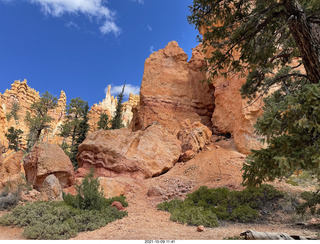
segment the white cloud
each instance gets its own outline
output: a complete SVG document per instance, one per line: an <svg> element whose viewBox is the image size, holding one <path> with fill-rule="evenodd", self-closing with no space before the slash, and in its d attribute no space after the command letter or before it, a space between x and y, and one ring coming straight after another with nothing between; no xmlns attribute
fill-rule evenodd
<svg viewBox="0 0 320 244"><path fill-rule="evenodd" d="M149 49L149 50L152 54L154 51L154 46L152 45Z"/></svg>
<svg viewBox="0 0 320 244"><path fill-rule="evenodd" d="M71 21L69 21L65 26L69 28L74 28L79 30L80 28L75 22Z"/></svg>
<svg viewBox="0 0 320 244"><path fill-rule="evenodd" d="M106 0L24 0L33 4L39 5L44 13L56 17L60 17L67 14L82 14L90 18L94 18L96 22L100 24L100 31L104 34L112 33L116 36L120 35L121 30L115 22L115 17L116 13L106 6ZM1 0L5 2L10 2L7 0ZM9 1L12 2L13 0Z"/></svg>
<svg viewBox="0 0 320 244"><path fill-rule="evenodd" d="M130 84L126 84L125 86L124 95L126 97L128 97L130 93L135 94L139 94L140 90L140 87L138 86L134 86ZM122 88L124 86L111 86L111 94L115 96L117 96L120 92L121 94ZM105 88L105 92L107 93L108 88Z"/></svg>
<svg viewBox="0 0 320 244"><path fill-rule="evenodd" d="M147 25L147 28L151 31L152 31L152 27L149 25Z"/></svg>
<svg viewBox="0 0 320 244"><path fill-rule="evenodd" d="M144 0L132 0L130 1L136 2L140 4L144 4Z"/></svg>

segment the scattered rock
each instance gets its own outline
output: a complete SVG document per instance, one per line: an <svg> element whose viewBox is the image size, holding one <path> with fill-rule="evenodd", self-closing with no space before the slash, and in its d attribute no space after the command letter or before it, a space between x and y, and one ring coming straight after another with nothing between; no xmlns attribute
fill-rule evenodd
<svg viewBox="0 0 320 244"><path fill-rule="evenodd" d="M125 209L120 202L116 201L114 201L111 205L111 207L115 207L119 210L124 210Z"/></svg>
<svg viewBox="0 0 320 244"><path fill-rule="evenodd" d="M202 225L201 225L197 227L197 231L199 232L203 232L205 229L206 228Z"/></svg>
<svg viewBox="0 0 320 244"><path fill-rule="evenodd" d="M33 190L27 191L25 191L21 192L21 202L32 202L41 200L41 193L38 191L34 189Z"/></svg>
<svg viewBox="0 0 320 244"><path fill-rule="evenodd" d="M110 131L100 130L89 134L83 143L79 147L78 159L79 167L88 170L94 166L96 176L112 177L119 176L129 177L137 179L142 179L157 176L171 169L178 160L181 152L180 141L174 136L167 132L165 128L159 124L154 123L142 131L131 132L129 129L111 130Z"/></svg>
<svg viewBox="0 0 320 244"><path fill-rule="evenodd" d="M63 200L62 195L62 189L58 179L56 178L54 174L51 174L46 177L43 183L43 185L41 189L41 192L43 196L43 200L46 201L61 201Z"/></svg>
<svg viewBox="0 0 320 244"><path fill-rule="evenodd" d="M147 195L149 197L156 197L163 196L164 194L163 190L159 187L157 186L153 186L148 190Z"/></svg>
<svg viewBox="0 0 320 244"><path fill-rule="evenodd" d="M57 177L62 188L64 188L73 185L75 181L74 173L72 164L68 156L63 151L60 146L52 144L44 143L35 146L29 155L25 157L24 162L24 167L27 181L36 189L40 189L42 186L45 179L48 175L53 174Z"/></svg>

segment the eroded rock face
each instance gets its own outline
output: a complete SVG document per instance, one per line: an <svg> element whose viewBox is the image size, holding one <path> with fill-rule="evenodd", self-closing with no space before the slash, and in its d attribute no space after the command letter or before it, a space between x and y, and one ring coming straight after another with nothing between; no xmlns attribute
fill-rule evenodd
<svg viewBox="0 0 320 244"><path fill-rule="evenodd" d="M3 159L0 155L0 189L6 186L7 186L13 191L22 183L23 179L21 173L22 173L21 166L21 162L24 155L22 151L18 151L18 152L12 155L5 159Z"/></svg>
<svg viewBox="0 0 320 244"><path fill-rule="evenodd" d="M229 78L219 77L213 81L215 88L215 109L212 118L212 122L215 132L226 134L226 133L230 133L233 135L234 141L239 152L246 154L250 153L252 149L260 149L262 146L259 140L261 138L255 134L254 125L259 117L263 114L263 103L261 99L249 106L246 100L242 99L240 92L241 86L246 82L246 78L241 78L236 74Z"/></svg>
<svg viewBox="0 0 320 244"><path fill-rule="evenodd" d="M212 134L211 130L200 122L199 121L192 124L191 125L190 120L184 120L180 125L182 129L178 132L177 137L182 143L181 148L182 146L182 151L179 162L180 161L186 162L195 156L199 151L203 149L206 144L207 143L208 143L212 135Z"/></svg>
<svg viewBox="0 0 320 244"><path fill-rule="evenodd" d="M145 68L140 93L140 105L134 114L132 125L133 130L143 129L153 122L156 121L165 126L169 132L175 135L180 129L179 125L182 120L189 119L192 123L198 121L211 128L211 118L214 107L214 89L206 83L200 82L206 78L206 73L199 70L205 65L203 56L199 47L195 48L191 59L188 63L188 55L179 47L177 42L171 41L165 48L154 53L145 61Z"/></svg>
<svg viewBox="0 0 320 244"><path fill-rule="evenodd" d="M32 184L35 189L41 189L43 182L48 175L53 174L59 179L60 185L64 188L72 185L75 181L74 173L72 164L69 158L63 151L60 146L52 144L44 143L35 146L32 151L24 160L24 167L27 181Z"/></svg>
<svg viewBox="0 0 320 244"><path fill-rule="evenodd" d="M26 146L26 139L29 129L25 121L25 117L27 112L31 112L31 105L40 99L39 92L31 88L27 85L27 80L19 81L21 80L16 80L11 86L11 90L7 89L3 94L0 94L0 140L6 141L5 134L8 129L12 126L16 129L20 129L24 132L22 139L22 146ZM61 143L63 140L56 135L59 133L59 126L61 125L64 118L66 102L66 95L62 90L58 102L57 108L49 113L53 120L50 124L52 129L49 131L44 131L44 138L48 139L48 141L57 143ZM12 116L8 121L5 115L10 113L12 109L13 104L19 104L19 109L17 113L18 119L17 121Z"/></svg>
<svg viewBox="0 0 320 244"><path fill-rule="evenodd" d="M80 168L89 169L93 166L96 174L100 176L110 177L121 176L131 177L137 179L141 179L148 178L159 175L172 168L179 158L181 150L180 141L174 136L167 132L166 128L156 123L141 131L132 132L128 129L114 130L108 131L100 130L89 134L84 142L79 147L78 160Z"/></svg>

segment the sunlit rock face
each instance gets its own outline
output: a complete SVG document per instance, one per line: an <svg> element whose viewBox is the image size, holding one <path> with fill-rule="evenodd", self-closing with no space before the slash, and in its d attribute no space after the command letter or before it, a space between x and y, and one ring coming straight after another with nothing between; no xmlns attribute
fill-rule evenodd
<svg viewBox="0 0 320 244"><path fill-rule="evenodd" d="M21 80L16 80L11 86L11 90L7 89L3 94L0 94L0 140L4 142L6 141L5 134L10 127L12 126L17 129L21 129L24 133L23 136L22 145L25 146L26 144L26 137L29 132L29 129L25 121L25 117L27 112L32 112L31 107L32 104L40 99L39 92L31 88L27 85L27 80L19 81ZM58 105L52 112L51 110L49 114L53 119L50 130L45 130L43 136L42 140L52 142L61 143L62 138L58 138L59 128L62 123L64 119L65 109L67 100L66 95L62 90L58 101ZM9 118L8 115L11 111L14 103L19 104L19 109L17 113L18 118L17 120L13 117Z"/></svg>
<svg viewBox="0 0 320 244"><path fill-rule="evenodd" d="M211 118L214 107L214 91L213 86L202 82L206 77L206 73L200 70L205 64L203 56L199 47L193 49L193 54L191 59L188 63L188 55L179 47L177 42L171 41L165 48L153 53L145 62L144 73L140 93L140 105L134 109L134 117L132 123L133 130L137 130L145 128L150 124L155 121L165 126L169 132L175 135L180 129L180 124L184 119L189 119L192 123L198 121L211 128Z"/></svg>
<svg viewBox="0 0 320 244"><path fill-rule="evenodd" d="M78 159L79 167L77 171L77 176L93 167L96 175L106 177L117 177L122 176L137 179L144 179L159 175L171 169L178 160L181 152L181 142L174 136L167 132L166 128L156 122L144 130L133 132L129 129L107 130L100 130L89 134L83 143L79 147Z"/></svg>

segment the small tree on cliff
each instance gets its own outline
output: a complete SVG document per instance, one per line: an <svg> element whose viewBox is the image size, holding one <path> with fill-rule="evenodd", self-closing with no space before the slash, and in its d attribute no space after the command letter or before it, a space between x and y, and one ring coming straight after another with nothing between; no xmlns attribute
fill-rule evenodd
<svg viewBox="0 0 320 244"><path fill-rule="evenodd" d="M264 113L263 117L258 120L256 127L258 133L266 138L267 148L254 151L247 159L247 163L244 167L244 180L246 185L256 185L265 180L273 180L289 174L298 169L313 170L320 177L320 84L320 0L257 0L253 1L233 0L194 0L193 6L190 6L191 14L188 18L189 22L197 28L206 28L202 41L207 58L207 70L212 80L218 74L226 75L237 72L248 72L247 81L241 89L242 95L254 102L269 91L270 87L276 85L280 88L265 100ZM306 72L301 74L297 69L299 66L304 67Z"/></svg>
<svg viewBox="0 0 320 244"><path fill-rule="evenodd" d="M67 107L66 112L66 119L61 127L60 136L64 137L64 142L62 146L64 150L70 158L74 166L77 167L77 161L76 156L78 152L78 146L82 143L86 136L89 129L88 120L88 113L89 109L88 102L83 101L80 97L72 99ZM65 141L70 140L70 145Z"/></svg>
<svg viewBox="0 0 320 244"><path fill-rule="evenodd" d="M111 121L108 115L104 113L102 113L101 115L100 113L100 118L98 124L98 129L109 130L110 128L110 123Z"/></svg>
<svg viewBox="0 0 320 244"><path fill-rule="evenodd" d="M9 143L9 149L15 150L16 153L19 149L20 151L20 146L22 138L21 136L23 133L23 131L19 129L15 129L14 127L10 127L5 135Z"/></svg>
<svg viewBox="0 0 320 244"><path fill-rule="evenodd" d="M26 117L25 120L29 128L28 145L28 150L31 150L34 144L38 141L39 141L41 135L44 130L44 129L48 129L50 128L50 124L53 120L53 119L49 114L49 112L56 108L58 105L57 103L58 99L47 91L46 92L42 94L40 99L31 105L31 114L29 111L26 113Z"/></svg>
<svg viewBox="0 0 320 244"><path fill-rule="evenodd" d="M11 110L10 112L6 114L7 121L9 121L11 118L12 116L16 122L17 121L19 120L18 112L20 109L20 104L17 102L13 102L12 105Z"/></svg>
<svg viewBox="0 0 320 244"><path fill-rule="evenodd" d="M124 93L125 85L125 83L122 88L121 94L120 92L118 95L118 103L116 108L116 112L111 124L111 129L119 129L123 127L122 122L122 111L123 105L122 105Z"/></svg>

